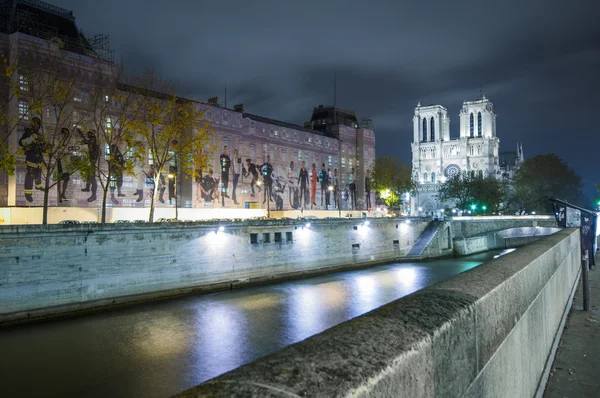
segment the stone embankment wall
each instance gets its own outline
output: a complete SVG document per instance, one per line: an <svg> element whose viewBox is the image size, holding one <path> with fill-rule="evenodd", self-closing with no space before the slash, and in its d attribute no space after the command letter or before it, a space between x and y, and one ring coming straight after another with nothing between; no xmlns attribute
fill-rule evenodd
<svg viewBox="0 0 600 398"><path fill-rule="evenodd" d="M429 220L377 218L368 220L360 219L252 221L197 223L124 224L92 225L46 225L7 226L0 228L0 323L4 322L101 306L202 291L229 289L249 284L336 270L344 268L399 260L403 259L428 224Z"/></svg>
<svg viewBox="0 0 600 398"><path fill-rule="evenodd" d="M179 395L183 397L209 396L214 397L255 396L285 397L297 396L486 397L490 396L531 397L542 392L547 374L578 279L581 259L579 229L566 229L459 275L452 279L419 291L280 351L206 382Z"/></svg>
<svg viewBox="0 0 600 398"><path fill-rule="evenodd" d="M526 216L524 217L511 217L494 219L483 217L464 217L468 220L461 220L462 217L456 217L452 222L454 253L461 256L468 255L489 250L512 247L521 247L559 230L554 217L546 216Z"/></svg>

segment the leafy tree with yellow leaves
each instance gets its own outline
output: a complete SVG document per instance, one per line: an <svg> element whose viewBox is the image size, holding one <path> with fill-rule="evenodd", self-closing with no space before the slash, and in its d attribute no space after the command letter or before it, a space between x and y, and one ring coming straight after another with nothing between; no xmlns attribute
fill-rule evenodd
<svg viewBox="0 0 600 398"><path fill-rule="evenodd" d="M139 77L134 87L129 88L137 94L133 112L136 116L134 127L148 153L148 161L150 165L150 175L154 181L149 217L149 222L153 222L156 201L163 198L159 195L163 189L164 179L163 172L169 172L171 166L180 175L194 176L195 170L207 166L208 156L202 156L211 153L215 150L211 139L213 134L208 123L203 120L199 102L181 98L176 95L176 85L165 80L159 76L152 70L147 70Z"/></svg>

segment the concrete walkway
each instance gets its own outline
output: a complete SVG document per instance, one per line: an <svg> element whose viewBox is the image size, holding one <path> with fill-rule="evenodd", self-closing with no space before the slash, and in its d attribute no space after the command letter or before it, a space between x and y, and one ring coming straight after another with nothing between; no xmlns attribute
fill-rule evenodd
<svg viewBox="0 0 600 398"><path fill-rule="evenodd" d="M550 374L544 397L551 398L600 397L600 266L597 265L594 269L590 271L590 312L583 311L583 301L581 281L575 294L572 308L567 320L565 327ZM596 259L597 264L600 259Z"/></svg>

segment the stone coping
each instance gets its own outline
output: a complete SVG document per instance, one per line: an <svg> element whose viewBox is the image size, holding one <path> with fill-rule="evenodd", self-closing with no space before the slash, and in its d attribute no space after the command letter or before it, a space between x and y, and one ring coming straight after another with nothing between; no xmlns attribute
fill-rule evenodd
<svg viewBox="0 0 600 398"><path fill-rule="evenodd" d="M179 397L224 397L241 396L286 397L396 396L401 397L442 396L477 396L473 383L543 290L547 287L555 274L577 260L575 250L579 251L579 230L565 229L514 252L485 263L454 278L421 290L242 367L236 369L177 395ZM529 384L537 385L537 380L527 380ZM556 308L562 314L565 308ZM503 379L505 383L517 383Z"/></svg>

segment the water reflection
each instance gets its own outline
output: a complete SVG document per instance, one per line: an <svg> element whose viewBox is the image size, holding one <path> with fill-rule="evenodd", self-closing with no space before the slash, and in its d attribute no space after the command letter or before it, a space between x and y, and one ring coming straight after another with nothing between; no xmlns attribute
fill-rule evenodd
<svg viewBox="0 0 600 398"><path fill-rule="evenodd" d="M4 369L0 376L5 396L133 396L162 397L171 395L355 317L405 295L474 267L487 260L507 253L496 251L458 259L451 258L417 263L399 263L252 288L154 303L77 318L4 330L0 330L0 368ZM33 377L38 383L27 383Z"/></svg>

